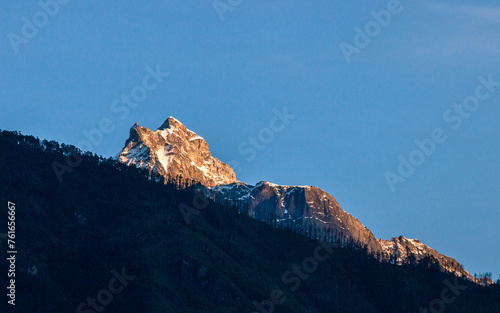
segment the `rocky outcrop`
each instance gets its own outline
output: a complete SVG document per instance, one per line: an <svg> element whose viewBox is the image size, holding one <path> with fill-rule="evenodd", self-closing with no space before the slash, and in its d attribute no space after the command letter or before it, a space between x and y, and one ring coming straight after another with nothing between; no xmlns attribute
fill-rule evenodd
<svg viewBox="0 0 500 313"><path fill-rule="evenodd" d="M362 247L366 246L369 251L375 254L382 251L381 246L370 230L363 226L360 221L343 210L333 196L318 188L310 186L283 186L265 182L261 182L254 186L238 183L210 188L202 188L207 196L218 202L226 203L237 206L239 210L260 221L265 221L278 227L287 228L325 242L333 242L350 243Z"/></svg>
<svg viewBox="0 0 500 313"><path fill-rule="evenodd" d="M417 239L409 239L402 236L388 240L378 239L383 249L383 259L397 265L408 264L412 263L416 264L424 262L428 263L430 265L433 263L439 267L443 271L452 273L459 277L463 277L473 281L475 280L473 276L464 269L459 262L452 258L442 254L424 244Z"/></svg>
<svg viewBox="0 0 500 313"><path fill-rule="evenodd" d="M237 181L234 170L211 155L208 144L204 139L188 129L181 122L170 116L155 132L136 123L130 130L130 135L118 157L118 161L125 164L148 170L152 174L159 174L167 181L175 181L184 186L196 183L200 183L206 186L214 186L233 183Z"/></svg>

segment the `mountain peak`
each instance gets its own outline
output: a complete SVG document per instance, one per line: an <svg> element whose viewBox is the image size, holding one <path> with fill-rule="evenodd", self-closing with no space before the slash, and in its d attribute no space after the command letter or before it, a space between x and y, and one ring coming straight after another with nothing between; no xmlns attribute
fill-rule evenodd
<svg viewBox="0 0 500 313"><path fill-rule="evenodd" d="M130 135L118 157L118 161L125 164L148 170L152 174L159 174L164 177L166 181L174 181L183 185L190 185L194 183L200 183L206 186L214 186L233 183L237 180L232 168L211 155L208 144L204 139L185 127L181 122L173 117L169 117L155 132L136 123L130 130Z"/></svg>
<svg viewBox="0 0 500 313"><path fill-rule="evenodd" d="M165 121L158 129L159 130L163 130L169 128L185 128L185 126L178 120L172 116L169 116Z"/></svg>

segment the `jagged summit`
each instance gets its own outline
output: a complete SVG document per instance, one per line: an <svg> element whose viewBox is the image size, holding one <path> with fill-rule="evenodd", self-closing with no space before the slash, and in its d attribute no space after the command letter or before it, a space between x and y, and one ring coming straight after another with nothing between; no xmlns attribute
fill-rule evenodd
<svg viewBox="0 0 500 313"><path fill-rule="evenodd" d="M183 130L194 134L195 133L185 127L184 124L175 118L171 116L170 117L166 119L164 123L158 128L158 130L171 129L175 128Z"/></svg>
<svg viewBox="0 0 500 313"><path fill-rule="evenodd" d="M155 132L136 123L131 127L129 137L126 141L123 149L118 156L119 162L149 170L153 174L158 173L168 181L174 181L189 185L193 183L200 183L206 186L214 186L233 183L237 181L235 174L229 166L211 155L208 143L194 132L188 129L179 121L173 117L169 117Z"/></svg>

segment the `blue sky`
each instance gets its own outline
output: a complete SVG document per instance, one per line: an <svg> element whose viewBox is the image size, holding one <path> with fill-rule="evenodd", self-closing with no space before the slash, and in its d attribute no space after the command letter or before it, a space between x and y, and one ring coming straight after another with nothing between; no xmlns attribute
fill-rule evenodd
<svg viewBox="0 0 500 313"><path fill-rule="evenodd" d="M500 81L498 69L500 49L500 7L485 1L400 1L399 14L392 14L391 19L348 64L340 47L341 43L354 44L355 28L363 29L375 19L371 11L387 10L390 1L272 1L243 1L224 13L222 22L212 2L199 0L110 3L90 0L82 2L72 0L44 21L38 1L7 2L3 4L0 16L0 96L0 127L76 145L86 138L82 131L95 129L103 119L111 119L113 131L104 135L101 143L92 147L95 153L111 156L119 152L134 122L156 130L168 116L174 116L209 142L213 154L224 162L238 161L240 170L237 178L250 184L265 180L281 184L315 185L331 193L346 211L354 215L380 239L402 235L418 239L441 252L457 259L472 273L492 271L497 279L500 272L500 209L500 134L497 130L500 117L500 88L480 104L456 130L443 120L443 114L476 93L480 76ZM407 158L417 147L414 141L428 139L437 127L448 136L403 183L396 183L393 193L384 176L388 171L398 174L399 156ZM250 136L257 136L284 107L296 117L250 162L237 149ZM112 110L112 103L142 84L148 67L170 73L123 117ZM40 17L37 35L12 45L12 34L22 36L23 18Z"/></svg>

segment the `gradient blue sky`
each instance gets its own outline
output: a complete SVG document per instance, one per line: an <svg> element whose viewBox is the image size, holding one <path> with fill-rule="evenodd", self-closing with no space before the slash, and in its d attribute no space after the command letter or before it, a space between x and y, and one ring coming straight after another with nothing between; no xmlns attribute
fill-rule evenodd
<svg viewBox="0 0 500 313"><path fill-rule="evenodd" d="M401 1L404 10L348 65L339 47L341 42L353 43L354 27L362 28L373 19L369 11L384 9L389 1L244 1L220 21L211 1L189 0L182 1L112 2L90 0L69 2L36 35L15 54L7 35L12 32L20 35L24 17L31 19L40 8L36 1L4 2L0 14L0 127L76 145L84 138L82 131L96 128L102 118L110 118L116 127L93 152L107 156L115 155L122 147L134 122L155 129L169 116L174 116L209 142L213 154L223 161L237 160L241 165L240 180L249 183L265 180L281 184L315 185L334 195L344 209L355 216L380 239L402 235L420 240L441 252L457 259L471 272L492 271L497 279L500 272L500 192L500 131L500 89L481 105L459 129L453 130L441 119L444 112L474 92L478 76L491 74L500 82L500 6L492 6L490 1ZM384 172L397 170L399 155L407 156L416 147L413 140L427 138L435 127L443 128L450 137L412 175L392 193L384 179ZM123 120L110 110L111 102L140 83L146 73L145 67L158 65L171 75ZM268 125L274 110L285 107L298 117L249 163L237 150L239 144Z"/></svg>

